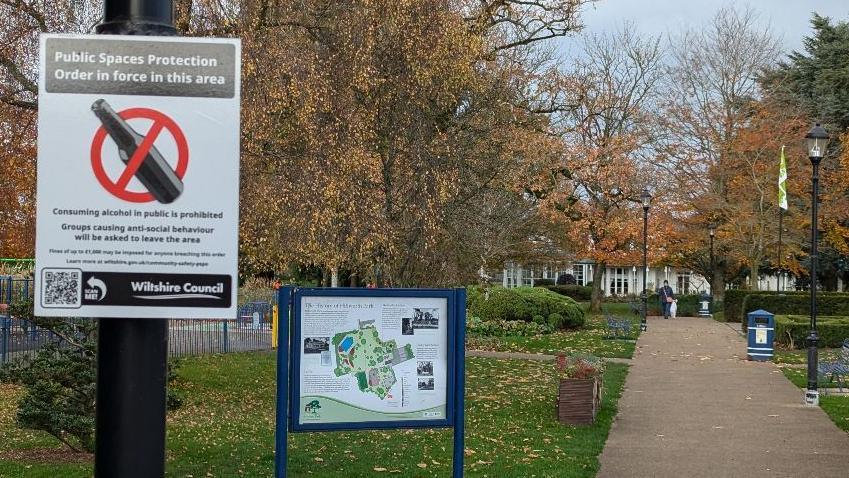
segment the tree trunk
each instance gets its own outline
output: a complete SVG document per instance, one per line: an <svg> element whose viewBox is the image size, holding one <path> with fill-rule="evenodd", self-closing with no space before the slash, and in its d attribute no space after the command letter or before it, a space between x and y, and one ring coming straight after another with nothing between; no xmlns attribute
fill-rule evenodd
<svg viewBox="0 0 849 478"><path fill-rule="evenodd" d="M352 272L349 277L349 286L352 287L359 287L358 274L357 272Z"/></svg>
<svg viewBox="0 0 849 478"><path fill-rule="evenodd" d="M723 264L717 262L712 272L711 289L711 294L715 302L724 300L725 282L725 269Z"/></svg>
<svg viewBox="0 0 849 478"><path fill-rule="evenodd" d="M755 291L760 291L759 280L759 270L760 260L757 258L749 258L750 278L750 290Z"/></svg>
<svg viewBox="0 0 849 478"><path fill-rule="evenodd" d="M381 265L377 264L373 268L373 272L375 280L375 286L378 288L384 288L384 280Z"/></svg>
<svg viewBox="0 0 849 478"><path fill-rule="evenodd" d="M604 285L602 282L603 274L607 264L601 263L596 263L593 269L593 284L590 307L590 312L599 312L603 295Z"/></svg>
<svg viewBox="0 0 849 478"><path fill-rule="evenodd" d="M333 266L331 269L331 282L330 286L334 288L340 287L339 286L339 270L337 266Z"/></svg>

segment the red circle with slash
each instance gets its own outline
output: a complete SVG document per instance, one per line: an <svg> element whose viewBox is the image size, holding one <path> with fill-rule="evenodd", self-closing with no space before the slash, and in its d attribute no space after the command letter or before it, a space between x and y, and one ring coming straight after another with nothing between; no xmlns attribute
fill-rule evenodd
<svg viewBox="0 0 849 478"><path fill-rule="evenodd" d="M147 119L153 122L142 143L136 150L117 181L113 181L107 174L104 168L102 151L105 140L108 134L103 125L98 129L94 136L91 147L91 162L94 173L98 181L108 192L121 199L131 202L139 203L150 202L155 200L151 193L131 191L126 188L159 135L163 130L167 130L173 137L177 146L178 156L175 171L176 176L182 180L187 169L189 156L187 141L182 131L175 121L161 112L147 108L130 108L118 112L119 116L125 120L138 119Z"/></svg>

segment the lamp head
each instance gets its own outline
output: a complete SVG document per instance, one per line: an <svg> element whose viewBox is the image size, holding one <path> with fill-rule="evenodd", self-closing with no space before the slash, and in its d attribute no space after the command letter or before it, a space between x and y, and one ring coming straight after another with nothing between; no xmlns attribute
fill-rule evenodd
<svg viewBox="0 0 849 478"><path fill-rule="evenodd" d="M643 209L647 211L650 208L652 196L647 188L645 188L642 192L640 196L640 198L642 205Z"/></svg>
<svg viewBox="0 0 849 478"><path fill-rule="evenodd" d="M714 237L716 232L716 227L717 229L716 223L712 222L708 224L708 229L710 237Z"/></svg>
<svg viewBox="0 0 849 478"><path fill-rule="evenodd" d="M817 122L806 135L806 145L809 158L813 161L819 161L824 157L830 137L825 129Z"/></svg>

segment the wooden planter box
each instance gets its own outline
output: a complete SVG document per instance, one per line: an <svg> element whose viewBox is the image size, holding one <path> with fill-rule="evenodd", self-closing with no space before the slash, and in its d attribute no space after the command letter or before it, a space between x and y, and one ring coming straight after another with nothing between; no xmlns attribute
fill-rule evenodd
<svg viewBox="0 0 849 478"><path fill-rule="evenodd" d="M556 404L556 415L560 423L571 425L588 425L593 424L601 402L602 388L600 379L560 379Z"/></svg>

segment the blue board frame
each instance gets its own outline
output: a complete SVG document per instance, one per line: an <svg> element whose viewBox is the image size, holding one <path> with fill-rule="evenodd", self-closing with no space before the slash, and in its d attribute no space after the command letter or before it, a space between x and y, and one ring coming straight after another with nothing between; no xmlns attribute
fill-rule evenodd
<svg viewBox="0 0 849 478"><path fill-rule="evenodd" d="M453 451L452 478L462 478L464 469L464 451L465 423L464 403L465 385L465 333L467 293L465 289L364 289L344 288L322 289L304 289L289 286L280 288L278 295L279 312L278 327L277 378L277 404L275 442L275 478L287 478L288 431L363 430L368 429L453 427ZM447 422L432 420L425 421L359 422L352 424L319 424L318 428L296 430L292 426L296 419L299 407L293 399L295 395L290 383L298 369L292 359L300 355L300 348L290 347L290 340L295 338L295 306L300 307L300 298L310 294L324 296L359 297L432 297L448 299L448 364L449 386L447 390L448 400L446 404ZM298 323L298 339L291 344L300 344L300 328Z"/></svg>
<svg viewBox="0 0 849 478"><path fill-rule="evenodd" d="M293 297L293 315L290 355L291 366L289 412L291 418L290 430L294 432L348 430L452 427L454 422L455 360L455 347L450 346L455 341L456 303L455 291L451 289L385 289L351 288L305 288L295 290ZM352 422L322 423L299 423L303 411L300 406L300 382L299 377L302 342L301 325L301 306L303 297L407 298L429 298L446 299L448 315L447 322L447 362L446 415L443 419Z"/></svg>

